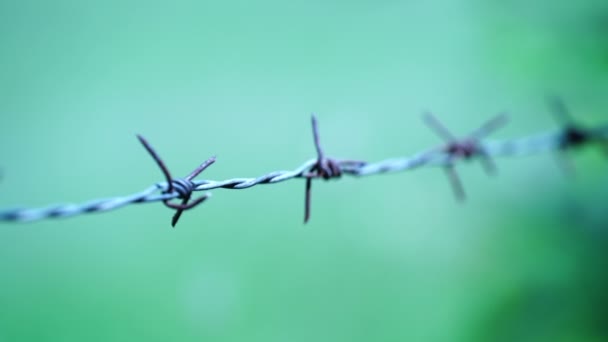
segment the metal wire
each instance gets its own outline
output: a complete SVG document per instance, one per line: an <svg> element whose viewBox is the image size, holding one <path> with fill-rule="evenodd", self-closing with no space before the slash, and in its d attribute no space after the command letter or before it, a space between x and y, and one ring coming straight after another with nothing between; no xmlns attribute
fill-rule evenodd
<svg viewBox="0 0 608 342"><path fill-rule="evenodd" d="M0 210L0 221L11 222L21 222L70 217L88 213L105 212L124 207L128 205L161 201L166 203L173 199L183 199L182 205L173 204L170 208L177 209L179 214L184 210L189 208L186 203L193 191L206 191L219 188L228 189L245 189L262 184L274 184L302 177L307 180L336 178L343 174L358 177L394 172L401 172L422 167L438 167L453 168L456 163L474 157L492 158L531 155L545 152L558 151L562 152L582 145L599 143L605 148L608 140L608 124L585 130L571 123L561 130L504 141L475 140L471 137L437 148L417 153L409 157L392 158L372 163L347 160L336 160L324 157L318 144L318 134L315 120L313 116L313 128L316 146L319 154L315 159L308 160L293 170L275 171L253 178L234 178L220 181L210 180L195 180L187 179L193 186L184 188L184 179L171 179L168 170L164 170L168 180L151 186L140 192L126 196L97 199L81 204L60 204L42 208L17 208ZM463 140L474 144L476 153L459 157L455 155L451 144L461 144ZM197 174L214 161L210 160L192 172ZM330 172L320 167L323 162L326 167L337 168ZM158 162L160 158L147 146L148 150ZM305 222L308 217L309 197L307 192L307 211ZM205 198L211 197L211 193L206 193ZM174 217L173 225L178 220ZM164 165L161 160L159 165Z"/></svg>

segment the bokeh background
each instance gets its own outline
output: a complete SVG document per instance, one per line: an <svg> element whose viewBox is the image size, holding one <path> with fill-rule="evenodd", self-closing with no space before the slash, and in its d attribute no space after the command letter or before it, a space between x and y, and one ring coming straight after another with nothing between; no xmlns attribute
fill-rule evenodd
<svg viewBox="0 0 608 342"><path fill-rule="evenodd" d="M511 114L511 123L494 137L509 138L558 128L545 103L547 93L561 94L576 118L589 125L606 122L608 80L608 3L604 1L397 1L41 1L0 1L0 207L37 206L134 193L163 178L133 134L145 134L177 176L185 175L210 155L218 155L218 162L202 175L208 179L257 176L272 170L293 168L315 155L309 124L312 111L318 115L324 147L332 156L369 160L408 155L441 142L419 120L422 110L433 110L453 131L463 135L502 110ZM304 182L299 180L241 191L216 189L211 200L184 215L176 230L170 228L171 211L158 204L133 206L109 213L27 224L0 225L0 341L606 341L608 337L607 161L598 151L590 147L571 156L577 168L576 177L564 177L551 155L499 160L500 175L489 179L475 162L459 168L470 200L457 204L442 171L435 169L314 184L312 220L302 225Z"/></svg>

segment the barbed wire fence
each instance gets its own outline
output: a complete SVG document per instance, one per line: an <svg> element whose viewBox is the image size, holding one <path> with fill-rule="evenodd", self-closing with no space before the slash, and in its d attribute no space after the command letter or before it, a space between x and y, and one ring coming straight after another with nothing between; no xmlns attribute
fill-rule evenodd
<svg viewBox="0 0 608 342"><path fill-rule="evenodd" d="M227 189L247 189L260 184L275 184L299 178L305 179L305 190L304 223L310 219L311 188L313 179L329 180L339 178L343 175L359 177L411 170L423 167L444 167L457 199L464 200L466 194L454 167L460 162L478 158L487 173L492 174L496 168L493 159L497 157L507 157L539 154L553 151L562 154L579 147L592 144L599 145L608 154L608 123L592 127L581 126L573 120L561 100L554 98L549 102L562 129L508 140L487 140L487 136L507 122L507 116L503 114L497 116L488 121L464 138L457 138L449 132L437 118L430 113L425 113L423 118L426 124L447 142L444 145L417 153L409 157L392 158L371 163L363 161L334 159L326 156L321 146L317 119L312 115L313 139L318 157L306 161L293 170L275 171L253 178L234 178L221 181L207 180L193 180L216 161L215 157L209 158L184 178L173 178L165 164L147 140L138 134L137 137L161 170L166 180L131 195L97 199L81 204L61 204L40 208L22 208L0 209L0 222L28 222L46 219L71 217L89 213L107 212L133 204L161 202L167 207L176 211L171 222L174 228L183 212L195 207L211 197L211 193L206 193L191 202L191 198L194 192L207 191L220 188ZM570 164L561 157L564 166ZM174 204L172 200L181 200Z"/></svg>

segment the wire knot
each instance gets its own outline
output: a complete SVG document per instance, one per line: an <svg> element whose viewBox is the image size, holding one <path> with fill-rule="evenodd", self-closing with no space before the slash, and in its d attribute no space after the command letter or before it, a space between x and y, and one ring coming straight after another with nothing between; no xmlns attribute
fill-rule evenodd
<svg viewBox="0 0 608 342"><path fill-rule="evenodd" d="M586 144L592 140L592 136L591 132L578 126L572 124L565 127L562 134L560 145L561 149L566 149L580 146Z"/></svg>
<svg viewBox="0 0 608 342"><path fill-rule="evenodd" d="M322 149L320 143L317 120L313 113L311 119L314 142L317 154L317 162L302 176L306 178L305 199L305 208L304 223L307 223L310 217L310 209L311 193L312 179L317 178L321 178L325 180L329 180L333 178L340 178L342 175L342 170L340 164L337 160L331 158L325 157Z"/></svg>
<svg viewBox="0 0 608 342"><path fill-rule="evenodd" d="M492 174L496 172L496 167L490 155L486 150L481 142L485 137L505 124L507 120L506 114L501 114L489 120L467 137L460 139L456 138L435 116L427 112L423 118L426 124L438 135L446 141L446 145L440 150L448 156L445 162L445 169L454 191L456 198L460 200L465 200L465 192L459 177L454 167L454 162L458 159L470 160L475 157L479 157L487 174Z"/></svg>
<svg viewBox="0 0 608 342"><path fill-rule="evenodd" d="M173 187L173 191L177 193L178 197L176 198L182 199L191 196L196 186L193 182L187 179L182 178L180 179L173 179L171 182Z"/></svg>
<svg viewBox="0 0 608 342"><path fill-rule="evenodd" d="M564 172L571 175L575 175L575 168L573 163L565 153L569 150L576 149L589 144L596 143L603 147L604 152L608 157L608 144L602 135L591 129L585 127L576 122L568 109L560 97L553 96L548 98L548 103L553 114L557 122L563 127L558 142L559 152L556 156L560 166Z"/></svg>
<svg viewBox="0 0 608 342"><path fill-rule="evenodd" d="M456 141L449 144L444 148L444 152L454 158L451 159L459 158L466 159L470 159L475 156L481 154L484 150L480 145L479 141L472 139L467 139L460 141Z"/></svg>
<svg viewBox="0 0 608 342"><path fill-rule="evenodd" d="M325 157L319 157L316 163L311 168L309 172L306 176L308 178L321 178L327 180L334 178L339 178L343 175L338 161L337 160Z"/></svg>
<svg viewBox="0 0 608 342"><path fill-rule="evenodd" d="M211 157L200 165L187 176L183 178L172 179L169 170L153 148L142 135L137 135L137 137L144 147L150 154L164 174L166 180L167 188L163 190L162 194L177 194L174 198L181 199L181 204L170 203L171 198L165 199L163 201L164 205L176 211L172 219L172 226L175 227L183 211L191 209L204 201L211 196L210 192L189 203L193 192L195 191L196 187L192 180L208 167L216 161L215 157Z"/></svg>

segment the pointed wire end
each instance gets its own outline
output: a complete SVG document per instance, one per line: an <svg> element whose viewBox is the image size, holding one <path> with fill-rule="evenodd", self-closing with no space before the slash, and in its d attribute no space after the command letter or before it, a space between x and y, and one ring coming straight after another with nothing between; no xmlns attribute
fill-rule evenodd
<svg viewBox="0 0 608 342"><path fill-rule="evenodd" d="M311 121L313 132L314 137L315 135L315 140L319 139L318 138L318 124L316 115L313 113L311 113Z"/></svg>
<svg viewBox="0 0 608 342"><path fill-rule="evenodd" d="M312 180L310 177L306 178L305 193L305 207L304 220L304 224L305 224L309 221L310 217L310 212L311 192Z"/></svg>
<svg viewBox="0 0 608 342"><path fill-rule="evenodd" d="M176 225L179 220L179 219L184 211L184 209L177 209L175 213L172 218L171 223L172 228L175 228ZM185 205L187 203L187 199L185 199L181 202Z"/></svg>
<svg viewBox="0 0 608 342"><path fill-rule="evenodd" d="M457 203L466 203L467 198L464 190L462 187L462 185L461 184L459 188L454 188L454 195Z"/></svg>
<svg viewBox="0 0 608 342"><path fill-rule="evenodd" d="M216 156L212 156L205 161L201 164L187 176L186 175L185 179L190 181L196 177L215 162L216 160Z"/></svg>
<svg viewBox="0 0 608 342"><path fill-rule="evenodd" d="M462 184L460 184L454 187L454 195L457 203L466 203L467 198L463 187Z"/></svg>
<svg viewBox="0 0 608 342"><path fill-rule="evenodd" d="M501 112L496 116L496 120L495 124L494 129L495 130L507 125L510 121L510 115L506 112Z"/></svg>
<svg viewBox="0 0 608 342"><path fill-rule="evenodd" d="M137 139L145 146L149 144L148 143L146 139L141 135L140 134L136 134Z"/></svg>
<svg viewBox="0 0 608 342"><path fill-rule="evenodd" d="M485 122L477 129L470 134L470 138L477 140L483 139L492 133L505 126L509 121L509 117L506 112L502 112L497 115L491 118Z"/></svg>
<svg viewBox="0 0 608 342"><path fill-rule="evenodd" d="M424 123L429 127L434 125L434 122L436 119L432 112L428 110L424 110L421 116Z"/></svg>
<svg viewBox="0 0 608 342"><path fill-rule="evenodd" d="M562 107L562 101L560 97L553 93L549 93L545 95L545 100L546 104L550 107L551 110L555 110L561 107Z"/></svg>
<svg viewBox="0 0 608 342"><path fill-rule="evenodd" d="M561 97L554 93L547 93L545 97L546 102L551 108L555 109L563 106L563 101Z"/></svg>
<svg viewBox="0 0 608 342"><path fill-rule="evenodd" d="M461 188L456 188L453 184L453 190L455 201L460 204L462 204L466 203L466 196L464 190Z"/></svg>
<svg viewBox="0 0 608 342"><path fill-rule="evenodd" d="M445 134L443 132L444 128L442 123L439 120L431 111L427 110L425 110L422 114L422 119L425 124L432 130L436 132L443 138Z"/></svg>
<svg viewBox="0 0 608 342"><path fill-rule="evenodd" d="M563 100L560 96L553 94L547 96L547 102L551 112L556 121L561 125L570 125L574 122Z"/></svg>
<svg viewBox="0 0 608 342"><path fill-rule="evenodd" d="M309 222L310 218L310 208L308 207L305 211L304 219L303 223L306 225Z"/></svg>
<svg viewBox="0 0 608 342"><path fill-rule="evenodd" d="M460 178L457 173L453 166L449 166L445 168L448 178L453 190L456 200L460 203L464 203L466 199L466 195L462 184Z"/></svg>
<svg viewBox="0 0 608 342"><path fill-rule="evenodd" d="M205 162L209 164L206 166L209 166L216 162L217 160L217 156L215 155L212 156Z"/></svg>
<svg viewBox="0 0 608 342"><path fill-rule="evenodd" d="M184 210L178 209L175 213L172 218L171 223L172 228L175 228Z"/></svg>
<svg viewBox="0 0 608 342"><path fill-rule="evenodd" d="M497 119L498 123L500 126L508 124L510 120L510 116L508 112L504 111L502 112L500 112L496 117L496 121Z"/></svg>
<svg viewBox="0 0 608 342"><path fill-rule="evenodd" d="M172 218L171 224L173 229L175 227L181 216L185 209L178 209ZM192 207L196 206L201 203L213 196L210 192L206 192L202 197L198 198L195 202L191 203Z"/></svg>
<svg viewBox="0 0 608 342"><path fill-rule="evenodd" d="M480 155L480 161L485 172L487 176L496 176L498 173L498 169L494 161L490 155L484 150L483 149Z"/></svg>
<svg viewBox="0 0 608 342"><path fill-rule="evenodd" d="M429 111L425 111L422 118L424 123L426 124L428 128L432 130L435 134L445 141L448 142L452 142L457 140L456 138L438 118L433 114Z"/></svg>
<svg viewBox="0 0 608 342"><path fill-rule="evenodd" d="M485 165L484 169L487 175L491 177L495 177L498 176L499 172L495 165L489 166L491 164L486 164L486 167Z"/></svg>
<svg viewBox="0 0 608 342"><path fill-rule="evenodd" d="M214 155L209 158L201 165L201 169L200 172L204 171L205 169L213 164L217 161L217 157Z"/></svg>

